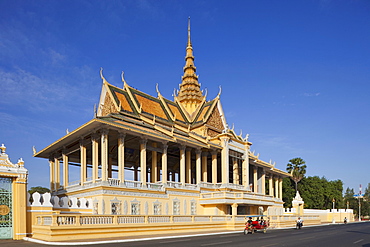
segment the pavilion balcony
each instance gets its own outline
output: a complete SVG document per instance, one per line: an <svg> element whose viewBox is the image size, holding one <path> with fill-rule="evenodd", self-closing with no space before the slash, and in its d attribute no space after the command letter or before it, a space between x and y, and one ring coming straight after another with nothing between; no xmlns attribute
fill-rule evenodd
<svg viewBox="0 0 370 247"><path fill-rule="evenodd" d="M268 195L264 195L251 192L223 192L222 191L218 192L202 193L200 196L200 204L213 204L217 201L217 204L222 203L226 204L235 203L252 204L256 204L257 201L259 205L267 205L265 206L273 205L276 203L280 203L283 201L279 198L278 198Z"/></svg>
<svg viewBox="0 0 370 247"><path fill-rule="evenodd" d="M207 182L202 182L198 184L180 183L181 182L167 181L166 183L158 182L155 183L147 182L145 186L143 185L141 181L136 181L126 180L122 182L118 179L112 178L108 178L107 182L100 179L93 181L92 178L87 178L87 181L82 184L80 180L71 182L69 184L65 189L63 186L60 186L58 192L55 194L61 194L67 192L73 192L86 189L103 186L123 188L131 188L146 190L163 191L167 188L172 188L188 190L199 191L202 189L227 189L238 190L242 192L250 193L249 189L242 185L229 183L227 184L217 183L215 184Z"/></svg>

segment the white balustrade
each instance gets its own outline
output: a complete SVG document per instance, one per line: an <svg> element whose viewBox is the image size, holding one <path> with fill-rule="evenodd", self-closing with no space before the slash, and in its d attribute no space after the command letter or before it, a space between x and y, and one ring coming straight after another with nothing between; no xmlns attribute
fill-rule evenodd
<svg viewBox="0 0 370 247"><path fill-rule="evenodd" d="M210 222L210 217L208 216L194 216L194 221L197 222Z"/></svg>
<svg viewBox="0 0 370 247"><path fill-rule="evenodd" d="M192 216L173 216L173 222L192 222Z"/></svg>
<svg viewBox="0 0 370 247"><path fill-rule="evenodd" d="M148 218L148 222L151 223L170 223L170 216L149 216Z"/></svg>
<svg viewBox="0 0 370 247"><path fill-rule="evenodd" d="M141 223L145 223L145 217L143 216L119 216L118 219L118 223L121 224L130 224Z"/></svg>
<svg viewBox="0 0 370 247"><path fill-rule="evenodd" d="M142 186L141 182L139 181L131 181L125 180L124 183L127 188L141 188Z"/></svg>
<svg viewBox="0 0 370 247"><path fill-rule="evenodd" d="M120 179L108 178L108 182L109 186L120 186Z"/></svg>

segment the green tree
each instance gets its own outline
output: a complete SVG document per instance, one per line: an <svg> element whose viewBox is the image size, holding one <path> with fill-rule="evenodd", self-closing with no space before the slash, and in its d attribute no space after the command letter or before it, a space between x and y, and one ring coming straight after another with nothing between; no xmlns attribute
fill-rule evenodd
<svg viewBox="0 0 370 247"><path fill-rule="evenodd" d="M295 196L294 183L290 178L287 177L283 179L282 187L283 193L283 198L282 198L284 202L284 207L287 208L291 208L292 206L292 201Z"/></svg>
<svg viewBox="0 0 370 247"><path fill-rule="evenodd" d="M299 158L295 158L291 159L287 165L287 172L288 172L292 175L291 179L295 182L295 188L296 192L298 189L298 185L297 187L298 182L302 180L303 179L305 174L306 174L306 170L307 166L305 165L305 161L301 158L297 157Z"/></svg>
<svg viewBox="0 0 370 247"><path fill-rule="evenodd" d="M354 189L347 188L345 193L344 195L344 199L347 209L347 202L348 204L348 208L353 209L355 215L358 215L358 198L357 200L354 196L355 194Z"/></svg>
<svg viewBox="0 0 370 247"><path fill-rule="evenodd" d="M361 201L362 205L362 209L361 212L362 216L367 216L367 218L370 214L370 183L368 183L368 185L366 189L365 190L363 199Z"/></svg>
<svg viewBox="0 0 370 247"><path fill-rule="evenodd" d="M324 189L325 179L321 179L321 178L317 176L312 176L314 177L304 177L299 185L299 188L300 194L303 199L305 203L304 206L305 208L316 209L325 209L325 193Z"/></svg>
<svg viewBox="0 0 370 247"><path fill-rule="evenodd" d="M41 186L37 186L35 187L31 187L28 191L28 193L32 194L31 195L36 192L41 193L39 194L43 194L51 191L47 188Z"/></svg>

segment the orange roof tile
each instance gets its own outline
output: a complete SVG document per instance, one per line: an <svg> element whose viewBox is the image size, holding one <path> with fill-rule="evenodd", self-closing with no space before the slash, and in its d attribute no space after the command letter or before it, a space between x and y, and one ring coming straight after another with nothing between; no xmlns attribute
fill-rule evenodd
<svg viewBox="0 0 370 247"><path fill-rule="evenodd" d="M176 119L177 119L181 121L186 122L181 113L182 112L180 112L178 107L172 104L167 104L174 115L175 115Z"/></svg>
<svg viewBox="0 0 370 247"><path fill-rule="evenodd" d="M204 106L197 119L197 121L203 121L203 117L204 117L208 110L211 105L210 104L205 106Z"/></svg>
<svg viewBox="0 0 370 247"><path fill-rule="evenodd" d="M138 94L135 94L135 96L137 100L141 106L142 107L142 111L152 114L158 117L160 117L164 119L168 119L160 103L157 101L152 100L148 98L142 96Z"/></svg>
<svg viewBox="0 0 370 247"><path fill-rule="evenodd" d="M116 96L120 102L121 104L122 109L126 111L133 112L133 111L125 95L116 91L115 92L113 92L117 95Z"/></svg>

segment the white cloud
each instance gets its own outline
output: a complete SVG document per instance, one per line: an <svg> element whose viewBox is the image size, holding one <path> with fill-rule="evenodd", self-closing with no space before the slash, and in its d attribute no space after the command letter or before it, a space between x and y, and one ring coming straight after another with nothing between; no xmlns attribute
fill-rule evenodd
<svg viewBox="0 0 370 247"><path fill-rule="evenodd" d="M318 92L314 93L304 93L303 95L306 97L316 97L320 95L320 93Z"/></svg>

